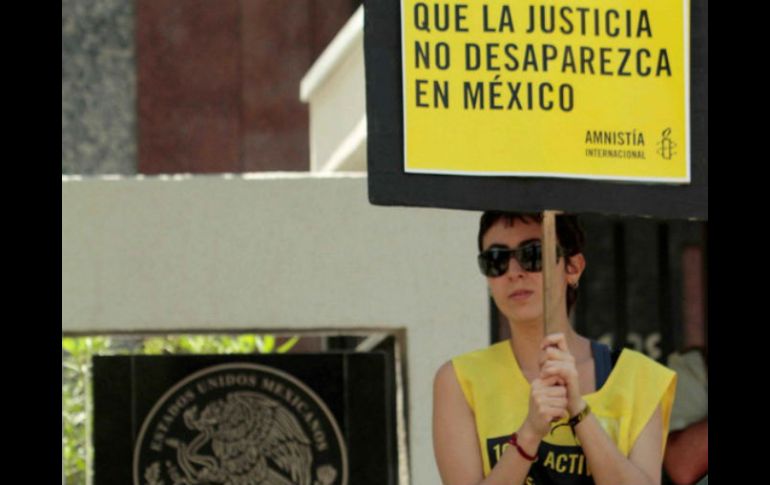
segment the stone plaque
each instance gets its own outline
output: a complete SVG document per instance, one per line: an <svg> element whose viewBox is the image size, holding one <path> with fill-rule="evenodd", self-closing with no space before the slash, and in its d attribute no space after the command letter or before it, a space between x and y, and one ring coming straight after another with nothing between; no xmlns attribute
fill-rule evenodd
<svg viewBox="0 0 770 485"><path fill-rule="evenodd" d="M390 356L383 352L359 353L274 355L163 356L111 356L94 358L94 412L95 484L128 483L135 485L191 485L196 484L269 485L346 485L355 483L396 484L393 374Z"/></svg>

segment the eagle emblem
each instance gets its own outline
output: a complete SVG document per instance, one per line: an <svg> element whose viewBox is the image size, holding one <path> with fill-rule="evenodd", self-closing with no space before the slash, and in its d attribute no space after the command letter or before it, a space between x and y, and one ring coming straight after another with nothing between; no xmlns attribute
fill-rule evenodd
<svg viewBox="0 0 770 485"><path fill-rule="evenodd" d="M279 369L249 362L232 362L200 368L192 373L181 368L175 376L184 376L159 397L144 419L134 444L133 471L133 485L348 485L347 453L343 436L334 416L321 398L299 379Z"/></svg>
<svg viewBox="0 0 770 485"><path fill-rule="evenodd" d="M173 438L168 438L165 443L176 450L177 462L184 476L175 480L175 485L312 485L312 456L311 442L294 415L276 401L256 392L240 391L228 393L224 398L209 402L201 412L195 405L185 411L183 417L186 427L198 433L189 443Z"/></svg>

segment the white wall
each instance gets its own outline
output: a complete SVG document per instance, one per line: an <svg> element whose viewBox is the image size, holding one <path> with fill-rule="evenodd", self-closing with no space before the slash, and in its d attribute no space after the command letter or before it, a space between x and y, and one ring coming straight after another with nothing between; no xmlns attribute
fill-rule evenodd
<svg viewBox="0 0 770 485"><path fill-rule="evenodd" d="M439 365L453 355L486 345L489 336L487 297L483 279L475 265L478 213L435 209L376 207L368 203L365 175L264 174L260 175L114 179L65 179L62 183L62 332L217 329L338 328L406 327L407 331L411 476L413 485L439 483L430 439L432 377Z"/></svg>
<svg viewBox="0 0 770 485"><path fill-rule="evenodd" d="M361 4L302 79L300 86L300 99L309 105L309 126L310 172L353 171L366 171L366 106L364 52L364 10Z"/></svg>

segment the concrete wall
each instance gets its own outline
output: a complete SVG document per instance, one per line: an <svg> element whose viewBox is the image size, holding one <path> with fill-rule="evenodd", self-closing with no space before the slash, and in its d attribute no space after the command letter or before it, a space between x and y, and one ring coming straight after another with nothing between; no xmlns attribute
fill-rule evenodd
<svg viewBox="0 0 770 485"><path fill-rule="evenodd" d="M365 175L265 174L261 175L112 179L64 179L62 185L62 332L99 332L161 330L365 328L400 327L406 328L411 483L417 485L439 483L431 445L432 378L438 366L453 355L488 344L488 312L486 286L475 265L477 213L434 209L375 207L368 204Z"/></svg>

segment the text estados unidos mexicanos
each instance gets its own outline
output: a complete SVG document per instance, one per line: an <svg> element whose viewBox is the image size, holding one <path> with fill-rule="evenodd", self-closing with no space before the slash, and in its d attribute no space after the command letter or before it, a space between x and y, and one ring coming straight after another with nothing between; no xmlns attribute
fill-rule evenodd
<svg viewBox="0 0 770 485"><path fill-rule="evenodd" d="M488 72L494 77L487 81L462 81L463 109L532 109L572 111L575 100L574 88L570 83L526 82L499 78L500 73L530 72L537 73L557 72L578 75L630 77L672 77L672 67L666 48L650 49L643 47L602 47L508 42L462 43L462 69L466 72ZM652 25L647 10L624 10L563 6L528 5L525 34L535 33L578 36L644 38L652 38ZM470 31L467 23L468 5L417 2L413 8L414 29L432 35L414 42L414 69L449 70L453 64L449 44L432 34L449 31L465 33ZM449 82L440 80L415 79L415 101L418 108L449 108ZM503 5L494 10L487 5L473 5L482 9L482 33L516 33L516 24L509 5Z"/></svg>

